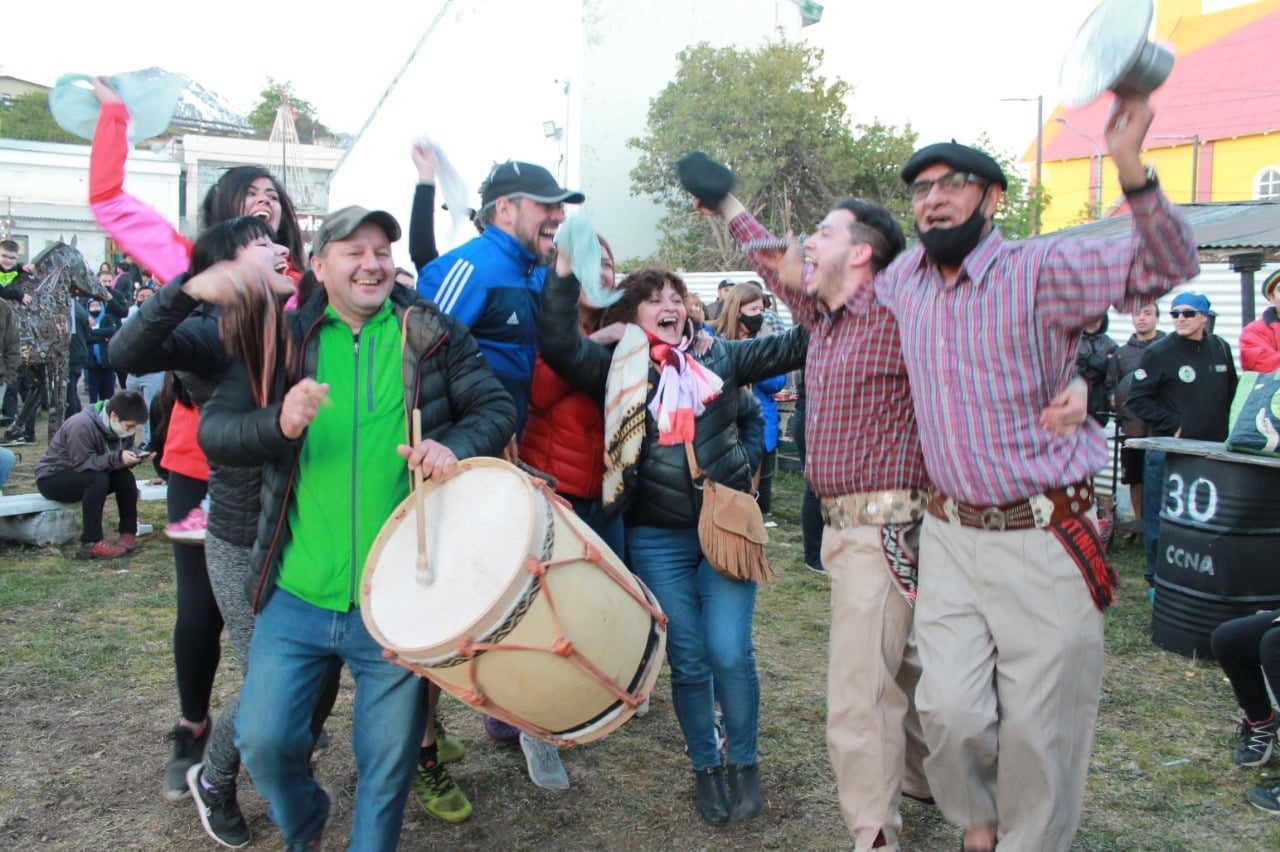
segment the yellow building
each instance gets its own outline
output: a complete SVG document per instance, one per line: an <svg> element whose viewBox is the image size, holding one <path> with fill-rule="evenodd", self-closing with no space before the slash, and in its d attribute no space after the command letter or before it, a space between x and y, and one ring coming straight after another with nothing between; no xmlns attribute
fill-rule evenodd
<svg viewBox="0 0 1280 852"><path fill-rule="evenodd" d="M1177 58L1170 77L1151 98L1156 117L1148 136L1144 159L1156 167L1162 185L1171 199L1178 203L1280 198L1280 64L1273 58L1280 39L1280 0L1259 0L1203 15L1200 0L1157 0L1153 39L1171 45ZM1127 211L1105 143L1104 128L1113 98L1108 94L1077 110L1057 106L1044 126L1043 182L1051 200L1042 217L1044 233ZM1034 143L1024 159L1034 161Z"/></svg>

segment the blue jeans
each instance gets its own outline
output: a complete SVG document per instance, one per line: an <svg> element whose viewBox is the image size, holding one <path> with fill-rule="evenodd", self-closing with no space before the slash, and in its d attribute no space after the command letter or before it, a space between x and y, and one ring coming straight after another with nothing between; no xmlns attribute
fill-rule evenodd
<svg viewBox="0 0 1280 852"><path fill-rule="evenodd" d="M621 513L616 514L611 518L605 515L601 498L589 499L568 495L564 495L572 507L576 515L584 521L614 552L618 557L625 560L625 538L623 517Z"/></svg>
<svg viewBox="0 0 1280 852"><path fill-rule="evenodd" d="M724 719L730 763L740 765L756 764L760 691L751 634L757 584L731 580L717 573L702 556L696 529L673 529L638 526L627 528L628 564L652 591L668 618L667 651L674 707L695 771L721 765L715 738L714 703L719 700Z"/></svg>
<svg viewBox="0 0 1280 852"><path fill-rule="evenodd" d="M1164 503L1164 473L1166 453L1162 451L1147 450L1145 455L1143 481L1144 485L1142 505L1146 564L1145 578L1150 586L1154 586L1156 570L1159 560L1158 552L1160 527L1160 512Z"/></svg>
<svg viewBox="0 0 1280 852"><path fill-rule="evenodd" d="M352 739L358 777L350 845L352 850L394 850L398 846L410 779L425 726L425 691L422 681L406 669L388 662L365 628L358 609L340 613L316 607L279 588L257 616L237 721L237 747L257 789L270 803L269 814L288 841L308 839L322 831L330 809L327 796L309 773L308 760L313 740L311 725L313 708L338 659L345 662L356 684Z"/></svg>

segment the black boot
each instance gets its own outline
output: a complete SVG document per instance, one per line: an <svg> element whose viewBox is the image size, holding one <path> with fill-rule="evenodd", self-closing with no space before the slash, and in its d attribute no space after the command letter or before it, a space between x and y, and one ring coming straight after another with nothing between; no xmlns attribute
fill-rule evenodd
<svg viewBox="0 0 1280 852"><path fill-rule="evenodd" d="M697 804L703 819L713 824L726 824L729 820L729 809L724 780L723 770L721 766L714 766L704 770L695 770Z"/></svg>
<svg viewBox="0 0 1280 852"><path fill-rule="evenodd" d="M735 821L750 819L760 814L764 810L759 784L758 763L742 766L729 763L728 768L728 778L731 789L731 818Z"/></svg>

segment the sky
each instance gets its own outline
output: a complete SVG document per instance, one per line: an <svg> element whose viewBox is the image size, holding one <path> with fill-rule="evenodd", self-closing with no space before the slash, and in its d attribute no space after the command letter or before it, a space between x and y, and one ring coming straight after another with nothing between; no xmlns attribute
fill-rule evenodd
<svg viewBox="0 0 1280 852"><path fill-rule="evenodd" d="M137 0L65 0L57 5L58 17L75 22L52 33L41 4L22 2L7 10L0 73L50 84L63 72L108 73L155 65L186 74L247 113L268 76L293 82L297 94L315 104L321 120L334 130L356 133L442 6L444 0L388 3L365 10L323 0L301 7L285 3L207 2L202 14L197 3L162 4ZM1057 81L1062 56L1097 0L896 0L889 2L826 0L823 21L802 31L806 39L826 49L826 74L844 79L855 88L849 106L854 120L913 126L923 144L953 137L965 143L987 133L1000 151L1020 156L1036 137L1036 97L1043 95L1046 118L1058 101ZM497 93L507 91L550 119L564 112L558 79L564 76L563 57L574 52L575 25L565 21L572 0L455 0L423 48L430 51L453 33L477 31L465 22L510 27L513 13L536 3L544 16L518 15L530 47L528 53L486 52L483 39L477 39L472 60L460 63L456 76L438 85L472 90L488 104L500 105ZM455 118L430 115L430 93L423 93L424 126ZM1240 0L1202 0L1206 11L1239 4Z"/></svg>

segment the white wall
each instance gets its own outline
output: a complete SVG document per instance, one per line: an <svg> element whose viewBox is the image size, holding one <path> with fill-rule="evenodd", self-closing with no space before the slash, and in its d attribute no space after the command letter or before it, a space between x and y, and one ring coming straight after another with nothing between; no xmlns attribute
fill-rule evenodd
<svg viewBox="0 0 1280 852"><path fill-rule="evenodd" d="M379 112L334 175L330 191L331 208L353 203L390 210L407 229L415 174L408 151L413 140L424 133L439 141L467 184L472 206L478 206L478 187L494 163L513 158L538 163L559 174L566 185L588 195L583 209L622 257L647 254L656 247L655 227L661 212L646 199L631 198L629 172L637 159L625 141L643 131L649 102L673 76L677 51L705 39L715 45L757 46L781 27L793 35L799 31L799 9L789 0L656 0L642 4L623 0L488 0L482 3L454 3L411 63ZM454 229L449 215L436 211L437 241L443 252L475 235L469 224ZM443 2L435 0L398 19L397 26L426 29ZM543 135L545 121L553 121L566 132L560 140ZM361 88L379 93L391 80L360 81ZM407 244L397 245L397 263L409 266Z"/></svg>
<svg viewBox="0 0 1280 852"><path fill-rule="evenodd" d="M204 197L213 181L201 181L198 177L201 164L225 167L244 165L258 165L266 167L279 178L286 177L282 164L282 145L254 139L187 134L180 138L180 144L172 147L173 156L180 158L187 171L185 210L182 232L193 238L198 231L199 210ZM343 153L341 148L309 144L295 146L287 152L287 163L292 168L305 168L309 179L318 186L314 191L318 199L325 199L333 168ZM321 216L307 216L299 193L291 184L299 175L289 174L285 183L299 211L300 225L305 232L313 232L322 220Z"/></svg>
<svg viewBox="0 0 1280 852"><path fill-rule="evenodd" d="M28 237L30 256L34 255L51 242L77 237L79 249L93 270L105 259L106 235L97 225L88 206L89 176L89 146L0 139L0 216L7 216L11 206L14 220L13 234ZM125 189L158 211L176 226L178 221L179 163L149 152L131 151L127 162Z"/></svg>
<svg viewBox="0 0 1280 852"><path fill-rule="evenodd" d="M579 95L581 102L581 118L570 129L576 156L570 167L580 175L595 228L609 239L618 258L646 256L657 248L657 226L663 211L646 197L632 197L630 172L638 160L638 152L626 146L626 139L644 134L650 100L674 77L677 52L705 40L715 47L753 48L774 37L778 27L795 39L800 29L800 9L788 0L654 0L642 4L625 0L582 0L583 35Z"/></svg>
<svg viewBox="0 0 1280 852"><path fill-rule="evenodd" d="M358 139L334 175L330 189L330 208L353 204L390 211L407 232L416 174L409 152L414 139L426 134L438 141L468 186L471 207L479 207L479 186L494 163L514 159L541 164L554 172L561 153L557 141L543 136L542 121L551 120L564 125L565 101L560 80L573 78L578 66L578 0L487 0L483 3L455 3L437 26L363 135ZM454 232L449 214L436 211L436 237L442 252L475 236L475 229L466 223ZM443 3L432 0L396 16L395 25L425 31ZM391 80L359 80L360 91L379 96ZM396 263L411 269L406 239L395 246Z"/></svg>
<svg viewBox="0 0 1280 852"><path fill-rule="evenodd" d="M1167 333L1173 331L1173 323L1168 315L1174 296L1182 292L1195 292L1204 294L1210 301L1211 309L1216 315L1214 333L1224 338L1230 344L1239 369L1239 337L1242 326L1242 299L1240 275L1232 271L1228 263L1206 263L1201 265L1201 275L1176 288L1158 301L1159 329ZM1130 315L1113 312L1109 314L1108 334L1122 346L1133 332ZM1260 294L1261 283L1273 271L1280 268L1279 264L1270 264L1254 274L1255 284L1254 290L1255 318L1259 317L1269 304Z"/></svg>

